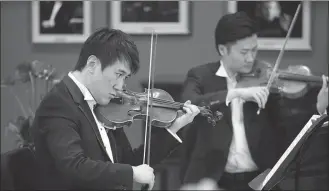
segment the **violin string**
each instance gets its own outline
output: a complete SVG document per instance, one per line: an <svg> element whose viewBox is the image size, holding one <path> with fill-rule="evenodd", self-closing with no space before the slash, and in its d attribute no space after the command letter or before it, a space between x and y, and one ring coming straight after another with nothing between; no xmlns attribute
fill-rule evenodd
<svg viewBox="0 0 329 191"><path fill-rule="evenodd" d="M300 74L297 74L289 72L280 72L280 73L279 77L283 79L289 79L287 80L291 79L299 81L307 82L312 81L310 82L315 82L322 83L322 78L318 76L312 76Z"/></svg>
<svg viewBox="0 0 329 191"><path fill-rule="evenodd" d="M183 103L167 100L166 100L158 98L153 98L153 102L154 101L157 103L165 105L163 106L171 107L175 109L177 109L181 108L184 104ZM204 109L201 107L197 107L199 108L201 113L204 113Z"/></svg>
<svg viewBox="0 0 329 191"><path fill-rule="evenodd" d="M168 105L180 107L184 105L183 103L176 102L168 100L166 100L158 98L154 98L152 99L158 103L165 104L167 104Z"/></svg>

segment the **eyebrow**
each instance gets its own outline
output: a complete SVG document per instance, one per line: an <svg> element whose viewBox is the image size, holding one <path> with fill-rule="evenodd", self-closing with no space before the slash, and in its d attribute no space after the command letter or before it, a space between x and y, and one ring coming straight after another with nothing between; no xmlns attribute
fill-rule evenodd
<svg viewBox="0 0 329 191"><path fill-rule="evenodd" d="M127 72L121 69L118 69L118 73L119 72L126 74Z"/></svg>
<svg viewBox="0 0 329 191"><path fill-rule="evenodd" d="M243 48L242 51L246 51L257 48L257 45L254 46L250 48Z"/></svg>

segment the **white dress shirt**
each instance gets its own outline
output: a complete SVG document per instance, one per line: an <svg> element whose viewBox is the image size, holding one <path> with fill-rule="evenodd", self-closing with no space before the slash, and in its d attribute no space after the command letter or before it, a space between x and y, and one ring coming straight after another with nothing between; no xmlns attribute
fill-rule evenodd
<svg viewBox="0 0 329 191"><path fill-rule="evenodd" d="M114 163L112 150L111 147L109 139L107 133L105 129L97 119L94 113L94 111L93 109L96 104L96 102L95 100L88 89L73 76L71 72L69 72L68 76L72 79L79 88L84 96L84 100L86 100L92 113L95 120L98 128L104 145L107 153L113 163Z"/></svg>
<svg viewBox="0 0 329 191"><path fill-rule="evenodd" d="M226 105L228 105L231 101L232 124L233 128L233 136L229 151L227 163L225 167L225 171L229 173L233 173L246 172L254 171L258 169L256 165L251 156L246 137L245 132L244 122L243 115L243 107L244 101L240 98L235 98L231 100L226 100ZM227 82L227 86L228 90L235 88L236 84L235 78L229 77L222 62L221 61L221 65L216 73L217 76L225 77Z"/></svg>

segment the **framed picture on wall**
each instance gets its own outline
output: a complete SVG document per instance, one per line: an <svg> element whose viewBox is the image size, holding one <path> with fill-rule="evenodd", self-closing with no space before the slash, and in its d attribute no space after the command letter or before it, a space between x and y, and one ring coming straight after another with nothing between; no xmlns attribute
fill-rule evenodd
<svg viewBox="0 0 329 191"><path fill-rule="evenodd" d="M110 5L111 7L111 15L110 24L112 28L120 29L126 32L126 33L139 35L144 34L151 34L153 30L158 34L190 34L189 23L189 3L191 2L185 1L112 1Z"/></svg>
<svg viewBox="0 0 329 191"><path fill-rule="evenodd" d="M259 40L259 49L264 50L280 50L284 44L285 38L298 6L300 1L228 1L228 12L233 13L239 11L245 11L250 17L256 21L260 30L258 34ZM311 2L307 1L303 1L296 21L286 45L286 50L311 50L311 6L310 8Z"/></svg>
<svg viewBox="0 0 329 191"><path fill-rule="evenodd" d="M81 43L85 41L91 33L91 1L31 1L32 7L32 43Z"/></svg>

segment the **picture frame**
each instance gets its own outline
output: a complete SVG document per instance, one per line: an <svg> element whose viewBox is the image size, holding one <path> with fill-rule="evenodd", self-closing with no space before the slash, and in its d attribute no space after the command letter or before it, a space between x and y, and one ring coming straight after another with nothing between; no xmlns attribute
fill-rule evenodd
<svg viewBox="0 0 329 191"><path fill-rule="evenodd" d="M260 4L267 1L228 1L228 13L234 13L238 11L246 11L250 17L258 22L260 29L258 36L258 40L259 50L281 50L284 44L286 35L289 27L297 9L299 1L280 1L274 2L281 8L281 12L281 14L276 18L277 22L274 20L270 21L271 24L266 23L261 19L259 19L260 15L264 15L264 9L257 11L257 9L262 9L259 7L267 7ZM304 51L308 51L312 49L311 46L311 1L303 1L301 5L301 9L296 20L294 27L288 40L285 49L287 50ZM273 14L278 13L277 10L280 10L280 9L276 9L276 10L271 12L271 16L267 15L266 19L273 19ZM270 5L271 8L275 7L275 5ZM274 28L278 26L278 28Z"/></svg>
<svg viewBox="0 0 329 191"><path fill-rule="evenodd" d="M31 1L32 19L32 43L83 43L88 37L91 33L91 1Z"/></svg>
<svg viewBox="0 0 329 191"><path fill-rule="evenodd" d="M153 30L156 34L164 35L186 35L190 34L189 18L190 10L189 11L190 2L186 1L112 1L110 5L110 26L113 28L119 29L129 34L138 35L144 35L151 34Z"/></svg>

